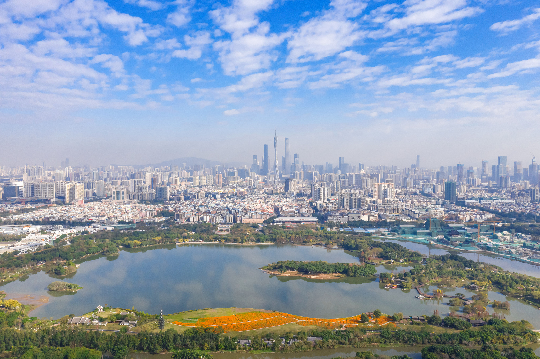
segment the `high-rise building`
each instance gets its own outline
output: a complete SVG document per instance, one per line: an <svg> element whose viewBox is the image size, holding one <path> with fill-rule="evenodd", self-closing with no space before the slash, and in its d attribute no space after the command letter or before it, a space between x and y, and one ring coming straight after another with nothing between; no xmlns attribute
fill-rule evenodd
<svg viewBox="0 0 540 359"><path fill-rule="evenodd" d="M300 163L299 154L294 154L294 158L293 163L291 169L291 173L293 173L301 170L300 167Z"/></svg>
<svg viewBox="0 0 540 359"><path fill-rule="evenodd" d="M277 141L278 143L277 131L275 131L274 144L274 150L275 154L274 159L275 157L274 170L274 183L277 183L279 176L278 164L277 149Z"/></svg>
<svg viewBox="0 0 540 359"><path fill-rule="evenodd" d="M287 138L285 138L285 147L284 166L283 164L284 170L284 174L287 174L287 176L290 172L291 163L290 154L289 139Z"/></svg>
<svg viewBox="0 0 540 359"><path fill-rule="evenodd" d="M492 181L498 183L498 166L496 165L492 165Z"/></svg>
<svg viewBox="0 0 540 359"><path fill-rule="evenodd" d="M339 161L338 168L342 173L344 173L343 171L343 167L345 163L344 161L344 157L339 157Z"/></svg>
<svg viewBox="0 0 540 359"><path fill-rule="evenodd" d="M464 172L464 164L457 164L457 182L461 184L462 183L465 181Z"/></svg>
<svg viewBox="0 0 540 359"><path fill-rule="evenodd" d="M483 160L482 163L482 171L481 175L482 177L486 176L487 178L488 174L488 161Z"/></svg>
<svg viewBox="0 0 540 359"><path fill-rule="evenodd" d="M523 180L523 169L521 161L515 161L514 164L514 182L519 182Z"/></svg>
<svg viewBox="0 0 540 359"><path fill-rule="evenodd" d="M288 179L285 179L285 191L286 193L290 192L294 192L295 188L294 187L294 179L290 178L286 178Z"/></svg>
<svg viewBox="0 0 540 359"><path fill-rule="evenodd" d="M533 185L539 184L538 183L538 166L535 160L535 157L533 157L531 165L529 165L529 174L528 172L529 182Z"/></svg>
<svg viewBox="0 0 540 359"><path fill-rule="evenodd" d="M113 189L111 195L112 193L111 199L117 201L123 201L128 199L127 192L126 194L126 189L121 187L119 187Z"/></svg>
<svg viewBox="0 0 540 359"><path fill-rule="evenodd" d="M156 188L156 199L164 200L168 201L170 197L170 190L169 186L160 186Z"/></svg>
<svg viewBox="0 0 540 359"><path fill-rule="evenodd" d="M530 200L531 202L535 203L539 201L539 189L537 188L531 188L530 190L529 188Z"/></svg>
<svg viewBox="0 0 540 359"><path fill-rule="evenodd" d="M328 198L328 188L326 187L326 183L322 182L324 183L316 184L312 184L311 188L312 200L315 202L319 201L324 202L326 202Z"/></svg>
<svg viewBox="0 0 540 359"><path fill-rule="evenodd" d="M64 202L67 204L69 203L73 203L79 200L83 200L84 198L84 184L82 183L76 183L70 182L72 183L66 183L65 186L65 198Z"/></svg>
<svg viewBox="0 0 540 359"><path fill-rule="evenodd" d="M507 156L499 156L498 159L498 165L502 165L502 166L506 167L507 163Z"/></svg>
<svg viewBox="0 0 540 359"><path fill-rule="evenodd" d="M417 155L416 162L416 168L419 169L420 167L420 155Z"/></svg>
<svg viewBox="0 0 540 359"><path fill-rule="evenodd" d="M455 203L457 199L457 195L456 184L455 182L450 181L445 183L445 200L446 200L452 203Z"/></svg>
<svg viewBox="0 0 540 359"><path fill-rule="evenodd" d="M260 174L260 168L257 155L253 155L253 163L252 163L250 171L256 174Z"/></svg>
<svg viewBox="0 0 540 359"><path fill-rule="evenodd" d="M266 143L264 146L263 161L261 175L268 175L269 171L269 163L268 150L268 146Z"/></svg>
<svg viewBox="0 0 540 359"><path fill-rule="evenodd" d="M507 156L499 156L498 159L497 172L497 176L495 179L498 183L502 183L501 182L500 178L506 176L507 160Z"/></svg>

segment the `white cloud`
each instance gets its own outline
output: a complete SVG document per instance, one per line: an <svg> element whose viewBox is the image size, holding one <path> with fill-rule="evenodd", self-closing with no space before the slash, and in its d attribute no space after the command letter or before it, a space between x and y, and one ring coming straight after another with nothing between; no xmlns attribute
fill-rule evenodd
<svg viewBox="0 0 540 359"><path fill-rule="evenodd" d="M94 55L98 51L94 48L86 47L81 45L71 44L66 40L62 38L54 38L52 39L42 40L37 42L32 46L32 50L36 55L41 56L50 56L62 58L72 58L90 57Z"/></svg>
<svg viewBox="0 0 540 359"><path fill-rule="evenodd" d="M528 25L540 18L540 8L534 9L532 14L526 16L518 20L512 20L501 22L497 22L490 26L491 30L499 32L503 34L507 34L520 28L525 25Z"/></svg>
<svg viewBox="0 0 540 359"><path fill-rule="evenodd" d="M231 110L226 110L224 111L224 115L228 116L239 115L240 113L240 111L236 109L229 109Z"/></svg>
<svg viewBox="0 0 540 359"><path fill-rule="evenodd" d="M43 19L31 19L36 23L44 30L51 29L63 37L91 38L98 42L104 36L100 27L109 28L117 30L124 33L124 39L132 46L137 46L147 42L149 37L157 37L161 32L160 26L154 26L144 23L141 18L118 12L110 7L107 3L102 0L74 0L62 6L48 17Z"/></svg>
<svg viewBox="0 0 540 359"><path fill-rule="evenodd" d="M358 30L359 26L352 22L347 20L336 20L315 18L302 25L292 38L288 43L289 55L287 61L293 63L297 62L316 61L335 54L351 46L363 36Z"/></svg>
<svg viewBox="0 0 540 359"><path fill-rule="evenodd" d="M274 0L237 0L229 7L221 7L209 13L219 27L231 35L231 39L214 42L214 49L219 52L219 59L226 75L244 75L268 68L276 58L276 54L272 53L273 49L283 41L284 35L271 34L269 23L260 23L257 14L262 11L269 9Z"/></svg>
<svg viewBox="0 0 540 359"><path fill-rule="evenodd" d="M473 7L467 6L467 0L408 0L403 3L405 7L405 16L398 18L394 18L386 22L386 26L393 31L403 30L412 26L417 26L446 23L468 17L474 16L484 11L477 7Z"/></svg>
<svg viewBox="0 0 540 359"><path fill-rule="evenodd" d="M124 65L122 61L119 57L109 54L101 54L94 57L90 63L93 64L100 64L104 67L109 68L113 74L117 77L121 77L124 73Z"/></svg>
<svg viewBox="0 0 540 359"><path fill-rule="evenodd" d="M163 40L159 40L154 43L154 48L157 50L170 50L181 47L180 43L178 42L176 38L171 38L173 39Z"/></svg>
<svg viewBox="0 0 540 359"><path fill-rule="evenodd" d="M6 11L9 14L18 19L25 18L32 18L39 15L52 11L57 10L60 6L62 4L66 3L66 0L8 0L1 5L1 9Z"/></svg>
<svg viewBox="0 0 540 359"><path fill-rule="evenodd" d="M540 58L534 58L532 59L524 60L511 63L507 64L507 66L502 71L489 75L488 78L496 78L507 77L513 75L517 73L532 73L537 71L540 67Z"/></svg>
<svg viewBox="0 0 540 359"><path fill-rule="evenodd" d="M439 50L441 48L447 47L455 42L455 38L458 33L454 30L449 31L442 31L434 34L431 39L425 37L430 36L424 33L416 37L410 34L400 39L386 43L377 50L377 52L398 52L403 55L419 55ZM420 47L419 44L423 44Z"/></svg>
<svg viewBox="0 0 540 359"><path fill-rule="evenodd" d="M164 4L160 2L151 0L124 0L125 3L132 4L136 5L140 7L144 7L154 11L156 11L164 8Z"/></svg>
<svg viewBox="0 0 540 359"><path fill-rule="evenodd" d="M482 57L470 57L463 59L454 61L454 63L455 67L459 69L471 67L477 67L483 64L484 63L486 59Z"/></svg>
<svg viewBox="0 0 540 359"><path fill-rule="evenodd" d="M270 28L268 23L263 23L258 25L254 31L237 35L233 34L231 40L223 41L218 41L214 43L214 49L219 52L219 59L226 75L244 75L269 68L272 62L277 58L277 54L270 52L283 41L283 36L273 34L269 34Z"/></svg>
<svg viewBox="0 0 540 359"><path fill-rule="evenodd" d="M306 79L309 75L309 66L303 66L299 67L295 66L281 68L276 74L276 86L279 88L295 88L301 85Z"/></svg>
<svg viewBox="0 0 540 359"><path fill-rule="evenodd" d="M381 79L378 83L379 87L386 88L394 86L402 87L409 86L428 85L449 83L449 80L432 78L416 78L410 75L397 75L395 76Z"/></svg>
<svg viewBox="0 0 540 359"><path fill-rule="evenodd" d="M177 27L181 27L189 23L191 20L190 10L192 5L189 0L176 0L175 5L177 6L175 11L167 15L167 22Z"/></svg>
<svg viewBox="0 0 540 359"><path fill-rule="evenodd" d="M257 73L246 76L241 79L237 84L231 85L225 88L223 92L227 93L244 92L250 90L256 89L261 87L265 84L269 82L273 76L273 72L269 71L267 72Z"/></svg>
<svg viewBox="0 0 540 359"><path fill-rule="evenodd" d="M273 2L273 0L235 0L231 7L221 7L210 12L211 16L220 27L227 32L239 36L247 32L252 28L257 26L259 24L259 20L256 14L262 11L269 9Z"/></svg>
<svg viewBox="0 0 540 359"><path fill-rule="evenodd" d="M42 31L40 28L34 24L24 24L8 23L0 26L0 37L4 42L11 41L25 41L30 40Z"/></svg>
<svg viewBox="0 0 540 359"><path fill-rule="evenodd" d="M299 28L288 42L289 55L286 61L293 63L311 61L316 61L334 55L355 44L364 34L359 31L359 25L347 19L358 16L366 6L364 2L344 0L335 1L330 2L331 8L324 12L321 16L313 18Z"/></svg>
<svg viewBox="0 0 540 359"><path fill-rule="evenodd" d="M175 50L172 54L173 57L182 58L186 58L192 60L198 59L201 57L204 47L212 42L209 32L202 31L197 33L193 36L185 35L184 40L189 47L188 49Z"/></svg>

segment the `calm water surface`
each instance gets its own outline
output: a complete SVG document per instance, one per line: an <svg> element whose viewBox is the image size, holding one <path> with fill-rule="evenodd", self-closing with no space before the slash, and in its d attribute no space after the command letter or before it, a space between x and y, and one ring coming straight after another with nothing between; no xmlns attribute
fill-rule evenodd
<svg viewBox="0 0 540 359"><path fill-rule="evenodd" d="M335 281L320 281L275 277L262 272L259 268L267 264L281 260L324 260L330 262L355 262L359 260L341 250L329 251L319 247L291 246L188 245L135 252L121 251L117 258L100 258L82 263L76 274L65 281L85 287L74 295L50 296L46 290L47 285L56 280L42 271L23 280L9 283L0 288L12 297L22 294L47 295L50 302L32 312L32 316L57 318L71 313L78 315L91 311L99 304L127 308L134 307L145 312L158 313L162 308L165 314L196 309L226 307L243 307L275 310L303 316L331 318L352 316L367 311L379 309L387 313L403 312L406 316L413 315L431 314L437 309L443 315L451 310L445 301L423 301L415 298L416 292L380 289L378 280L348 278ZM514 300L509 311L504 313L508 320L528 319L536 328L540 328L540 310ZM380 266L377 271L403 271L407 267L387 268ZM504 296L497 293L490 293L490 299L504 300ZM456 291L472 295L462 287Z"/></svg>

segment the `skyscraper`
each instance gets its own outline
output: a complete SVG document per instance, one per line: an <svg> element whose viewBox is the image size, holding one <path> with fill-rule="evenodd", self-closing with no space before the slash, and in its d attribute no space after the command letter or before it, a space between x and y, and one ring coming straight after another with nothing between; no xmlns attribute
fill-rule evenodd
<svg viewBox="0 0 540 359"><path fill-rule="evenodd" d="M534 185L538 184L538 166L535 160L535 157L533 157L531 165L529 165L529 179L530 183Z"/></svg>
<svg viewBox="0 0 540 359"><path fill-rule="evenodd" d="M445 183L445 200L446 200L452 203L455 203L457 198L456 183L450 181Z"/></svg>
<svg viewBox="0 0 540 359"><path fill-rule="evenodd" d="M417 155L416 164L416 168L419 169L420 167L420 155Z"/></svg>
<svg viewBox="0 0 540 359"><path fill-rule="evenodd" d="M261 174L264 175L268 175L269 171L269 164L268 149L268 145L266 144L264 144L264 148L263 161Z"/></svg>
<svg viewBox="0 0 540 359"><path fill-rule="evenodd" d="M519 182L523 180L523 170L521 161L515 161L514 164L514 182Z"/></svg>
<svg viewBox="0 0 540 359"><path fill-rule="evenodd" d="M499 181L499 178L506 175L507 157L508 156L500 156L498 157L497 176L496 181Z"/></svg>
<svg viewBox="0 0 540 359"><path fill-rule="evenodd" d="M284 165L283 163L284 170L284 174L289 174L291 165L290 154L289 139L287 138L285 138L285 148Z"/></svg>
<svg viewBox="0 0 540 359"><path fill-rule="evenodd" d="M348 172L348 164L345 163L344 158L345 157L339 157L339 164L338 169L340 170L342 174L344 174Z"/></svg>
<svg viewBox="0 0 540 359"><path fill-rule="evenodd" d="M463 183L465 179L464 178L464 164L457 164L457 182L459 183Z"/></svg>
<svg viewBox="0 0 540 359"><path fill-rule="evenodd" d="M257 155L253 155L253 160L250 171L256 174L259 174L260 172L260 168Z"/></svg>
<svg viewBox="0 0 540 359"><path fill-rule="evenodd" d="M488 174L488 161L483 160L482 163L482 171L481 175L482 177L486 176L487 178Z"/></svg>
<svg viewBox="0 0 540 359"><path fill-rule="evenodd" d="M278 167L277 147L278 138L277 135L277 131L275 131L274 144L275 155L274 172L274 183L277 183L278 179L279 172Z"/></svg>

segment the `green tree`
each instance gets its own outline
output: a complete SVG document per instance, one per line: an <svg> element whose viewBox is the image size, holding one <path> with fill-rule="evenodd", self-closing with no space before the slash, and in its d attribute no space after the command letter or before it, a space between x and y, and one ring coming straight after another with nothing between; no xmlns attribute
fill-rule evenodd
<svg viewBox="0 0 540 359"><path fill-rule="evenodd" d="M382 312L378 309L376 309L373 313L373 314L375 318L379 318L382 314Z"/></svg>

